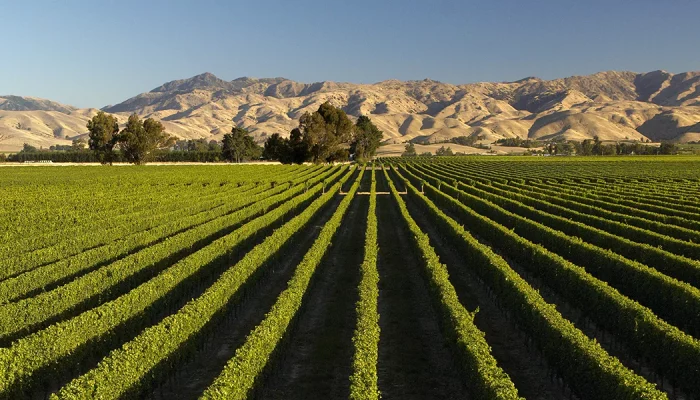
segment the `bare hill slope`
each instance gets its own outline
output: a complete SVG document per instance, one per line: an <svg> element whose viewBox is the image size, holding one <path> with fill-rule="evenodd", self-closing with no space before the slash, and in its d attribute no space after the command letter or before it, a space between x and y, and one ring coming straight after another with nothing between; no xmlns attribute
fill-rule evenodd
<svg viewBox="0 0 700 400"><path fill-rule="evenodd" d="M457 136L481 135L487 140L509 137L548 139L559 137L579 140L596 136L604 140L644 139L686 142L700 138L700 72L673 74L663 71L644 73L608 71L586 76L577 76L547 81L532 77L513 82L454 85L431 80L413 81L390 80L371 84L359 84L332 82L301 83L281 78L256 79L246 77L227 82L207 72L188 79L172 81L113 106L103 108L108 112L117 114L122 122L132 112L162 120L170 133L183 138L219 138L235 124L249 129L260 142L273 133L286 134L297 125L301 114L316 110L325 100L342 108L352 116L367 115L383 130L388 141L401 142L408 140L434 142ZM16 150L25 142L35 145L68 144L73 137L85 134L85 123L97 111L93 109L80 110L46 100L3 95L0 99L0 132L6 139L0 142L0 149Z"/></svg>

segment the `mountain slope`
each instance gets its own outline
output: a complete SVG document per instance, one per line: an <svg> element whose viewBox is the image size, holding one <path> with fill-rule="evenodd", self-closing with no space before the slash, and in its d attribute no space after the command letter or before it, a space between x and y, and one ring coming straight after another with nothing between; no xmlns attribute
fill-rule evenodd
<svg viewBox="0 0 700 400"><path fill-rule="evenodd" d="M663 71L643 73L608 71L585 76L577 76L547 81L532 77L513 82L454 85L427 79L419 81L390 80L371 84L359 84L332 82L300 83L283 78L222 80L209 73L167 83L104 110L116 114L122 122L131 113L161 119L170 133L183 138L205 137L219 140L234 124L249 129L260 142L273 133L289 134L304 112L313 112L325 101L342 108L351 116L369 115L390 142L416 141L435 142L457 136L480 135L487 141L513 136L544 140L558 137L580 140L596 136L604 140L660 140L683 141L697 140L700 135L700 72L673 74ZM0 147L15 147L23 141L36 144L69 142L63 139L85 134L85 123L97 110L81 110L40 99L5 96L0 99L0 133L14 137L0 143Z"/></svg>

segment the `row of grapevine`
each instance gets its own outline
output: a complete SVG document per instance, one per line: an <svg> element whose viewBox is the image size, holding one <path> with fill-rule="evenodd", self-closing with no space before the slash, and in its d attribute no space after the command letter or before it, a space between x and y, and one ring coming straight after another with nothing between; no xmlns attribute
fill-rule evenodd
<svg viewBox="0 0 700 400"><path fill-rule="evenodd" d="M543 299L540 294L512 269L505 260L496 254L487 246L480 243L458 223L447 215L398 172L395 173L404 180L410 195L417 199L422 206L440 226L455 247L464 252L465 265L479 276L489 286L517 320L520 327L527 332L548 361L582 399L613 398L632 398L665 399L666 395L654 389L652 385L623 366L618 360L611 356L595 341L588 338L570 322L561 316L554 307ZM456 210L460 209L461 204L443 194L440 202ZM436 190L432 185L426 184L429 191Z"/></svg>
<svg viewBox="0 0 700 400"><path fill-rule="evenodd" d="M519 236L510 230L481 215L454 198L467 194L454 189L451 196L444 192L451 187L443 182L440 190L430 183L425 183L425 195L451 210L457 210L462 221L478 235L491 243L498 243L498 247L504 254L523 265L532 274L541 279L565 300L582 311L597 324L615 333L619 340L626 343L636 354L648 360L657 370L682 387L692 392L700 392L700 366L697 362L700 357L700 342L659 318L648 309L621 294L614 288L587 273L585 269L573 264L556 254ZM421 182L418 177L404 170L414 182ZM426 181L436 183L440 181L427 177Z"/></svg>
<svg viewBox="0 0 700 400"><path fill-rule="evenodd" d="M63 201L55 199L56 185L50 187L41 193L29 195L24 188L17 191L23 197L15 201L5 200L1 209L10 211L1 222L7 228L0 233L5 240L25 240L30 237L53 231L61 231L72 226L92 225L101 228L108 226L116 219L123 218L122 214L134 211L146 211L167 199L190 193L215 192L223 188L247 185L256 182L268 182L276 179L275 169L258 168L253 170L237 169L223 176L222 171L215 174L219 183L207 182L192 182L192 177L177 170L149 170L148 173L135 171L128 174L128 180L119 180L119 169L103 172L105 179L89 179L93 184L74 183L63 190L69 193L69 198ZM62 176L54 176L56 170L50 169L42 174L59 181ZM45 179L35 174L34 181L38 178ZM32 184L31 180L24 184Z"/></svg>
<svg viewBox="0 0 700 400"><path fill-rule="evenodd" d="M646 201L640 201L639 196L631 198L618 194L614 195L608 190L603 192L599 190L594 194L582 188L573 181L565 179L547 179L546 185L542 179L525 179L513 177L512 171L504 167L491 169L483 176L488 179L499 178L510 182L523 184L527 183L527 187L543 189L574 196L573 199L595 205L599 205L614 211L620 211L626 214L627 209L621 211L620 206L628 206L635 210L644 210L654 213L660 213L662 220L665 215L669 217L689 217L696 220L700 215L696 212L700 211L697 207L689 207L690 209L678 209L674 203L673 208L666 202L660 202L654 205ZM484 171L479 171L467 164L442 164L446 167L450 166L466 173L482 175ZM626 182L625 188L635 187L634 183ZM567 189L564 183L573 184L573 189ZM640 216L649 216L650 214L642 212ZM644 186L650 186L647 181ZM671 220L679 220L676 218L671 218ZM602 189L598 185L596 189ZM604 181L607 187L608 182Z"/></svg>
<svg viewBox="0 0 700 400"><path fill-rule="evenodd" d="M123 237L98 247L94 247L71 256L67 254L61 258L61 249L52 250L59 261L40 266L0 282L0 304L22 298L35 291L67 278L75 278L80 274L102 264L113 262L137 251L154 245L170 237L234 212L259 200L279 193L288 188L286 185L273 188L264 187L235 194L236 201L226 201L220 197L211 201L197 202L197 206L189 207L169 213L159 213L155 211L151 220L155 224L146 229ZM94 234L86 233L84 237L101 236L105 231Z"/></svg>
<svg viewBox="0 0 700 400"><path fill-rule="evenodd" d="M0 348L0 365L7 365L0 376L0 398L20 398L26 390L61 376L82 358L106 351L121 344L122 338L131 336L128 332L120 335L119 331L139 331L141 326L150 322L149 312L156 303L163 307L162 300L188 294L193 278L210 264L224 257L234 256L236 247L319 194L324 188L319 184L270 211L249 222L227 235L211 243L202 249L182 259L153 278L135 288L126 294L83 313L75 317L58 323L36 333L14 341L9 348ZM335 175L346 174L344 168L337 171Z"/></svg>
<svg viewBox="0 0 700 400"><path fill-rule="evenodd" d="M393 182L384 169L385 176L393 196L423 258L431 292L438 307L445 325L450 332L449 336L456 342L460 354L468 385L480 399L519 399L518 392L513 383L508 376L497 363L484 336L474 323L475 314L469 312L460 302L454 287L450 282L446 266L440 263L439 258L431 246L428 236L423 233L411 216L404 201L399 195Z"/></svg>
<svg viewBox="0 0 700 400"><path fill-rule="evenodd" d="M158 215L170 210L174 213L187 211L182 209L183 204L194 203L229 196L234 196L244 191L268 186L261 184L245 184L212 185L186 190L181 186L169 187L162 192L152 190L150 184L145 187L151 191L144 194L132 193L130 201L120 200L127 204L117 205L102 211L89 210L90 221L83 224L73 223L68 227L64 227L59 235L43 226L43 231L10 241L5 245L0 247L0 276L7 276L21 266L22 270L28 270L38 263L45 264L109 242L128 234L150 228L153 215ZM302 176L281 174L279 178L286 179L293 178L298 179ZM92 199L92 195L87 195L82 200Z"/></svg>
<svg viewBox="0 0 700 400"><path fill-rule="evenodd" d="M367 226L365 238L364 259L361 267L361 280L358 287L359 297L356 307L357 323L352 340L354 347L353 367L350 379L350 400L378 400L380 396L378 385L377 365L378 359L378 348L380 336L378 305L379 287L379 274L377 269L378 245L378 232L376 210L376 182L375 169L373 164L371 175L371 182L369 208L367 219Z"/></svg>
<svg viewBox="0 0 700 400"><path fill-rule="evenodd" d="M462 202L478 212L507 227L515 230L520 236L540 245L570 261L586 268L589 273L610 284L622 293L648 307L667 321L694 335L700 334L700 321L694 317L700 314L700 290L688 284L669 277L650 267L627 259L613 252L604 250L580 240L575 240L566 234L524 217L519 214L510 212L491 202L493 196L483 193L478 197L457 189L449 185L443 185L446 191L458 193ZM592 237L597 232L590 232L586 237Z"/></svg>
<svg viewBox="0 0 700 400"><path fill-rule="evenodd" d="M312 246L296 269L285 290L280 294L277 300L263 320L248 336L244 344L240 347L221 373L203 395L202 399L246 399L249 392L256 382L259 375L267 365L272 354L287 331L289 325L299 309L312 277L328 248L358 188L364 172L364 168L357 179L341 202L331 218L324 226Z"/></svg>
<svg viewBox="0 0 700 400"><path fill-rule="evenodd" d="M686 206L681 209L668 207L668 203L650 201L648 200L641 201L607 195L603 193L588 193L577 187L571 188L561 185L546 185L538 183L530 183L529 186L534 189L543 189L550 193L554 192L565 195L569 199L594 205L614 211L629 214L629 209L642 211L643 212L632 214L649 219L661 216L660 222L672 223L681 219L688 219L696 221L700 221L700 210L696 207Z"/></svg>
<svg viewBox="0 0 700 400"><path fill-rule="evenodd" d="M696 289L700 287L700 261L684 257L652 246L642 241L636 242L614 235L579 222L541 211L530 206L531 202L519 194L496 188L475 184L474 186L456 182L457 188L475 198L487 200L510 212L510 214L498 213L492 215L502 223L511 226L528 219L562 232L573 237L585 238L584 242L610 250L615 253L635 260L643 264L656 266L656 270L690 284ZM592 262L596 257L589 254L577 254L575 249L588 248L585 243L574 246L570 246L571 239L561 239L565 241L563 254ZM549 245L556 246L557 240L553 240L549 237L538 236L530 240L545 242ZM427 172L437 177L445 177L446 175ZM623 260L615 260L612 264L620 262L628 264ZM638 270L640 266L635 264L630 267ZM528 227L520 227L528 231ZM590 252L596 250L589 247ZM539 201L533 198L533 202Z"/></svg>
<svg viewBox="0 0 700 400"><path fill-rule="evenodd" d="M262 193L249 199L241 198L237 200L251 204L235 212L223 216L189 230L168 238L157 244L144 249L102 268L97 269L53 290L11 303L0 306L0 321L9 323L0 323L0 342L5 342L18 337L24 333L33 331L70 312L74 313L109 298L112 292L122 292L142 280L144 275L148 276L148 271L156 267L162 262L184 251L188 253L196 244L246 220L265 213L272 207L283 202L305 189L301 184L283 193L269 197ZM315 178L319 181L332 171Z"/></svg>
<svg viewBox="0 0 700 400"><path fill-rule="evenodd" d="M575 211L580 215L590 216L584 222L593 224L604 229L610 226L617 227L616 233L628 226L633 225L640 228L634 232L640 232L639 235L645 234L663 238L680 248L690 248L686 251L698 251L698 245L693 243L684 243L689 240L700 243L700 233L692 227L680 226L666 223L662 221L662 216L655 216L658 218L643 218L628 214L610 211L594 206L566 199L550 191L549 194L533 190L530 186L512 181L504 180L498 183L498 179L481 178L486 184L501 187L505 187L510 190L527 193L533 193L536 198L559 206L565 210L557 209L559 214ZM608 221L609 225L604 225L599 221Z"/></svg>
<svg viewBox="0 0 700 400"><path fill-rule="evenodd" d="M547 215L551 216L558 221L569 220L595 229L598 234L584 237L588 239L606 235L606 240L615 236L650 246L659 247L662 255L673 260L670 251L676 254L685 255L689 258L700 259L700 244L693 243L681 240L641 228L634 227L620 222L573 210L563 206L550 203L543 200L538 195L530 196L524 195L520 189L495 183L488 185L480 184L459 175L439 172L443 176L449 178L460 188L479 196L498 197L515 200L507 204L518 204L530 206L539 210L538 218ZM682 265L675 269L684 269L683 265L694 264L694 260L676 260ZM639 250L639 246L636 251L640 251L648 257L652 257L652 253L660 254L659 252ZM489 196L488 192L494 193L499 196ZM603 231L608 232L607 236Z"/></svg>
<svg viewBox="0 0 700 400"><path fill-rule="evenodd" d="M473 185L481 189L500 194L552 214L577 221L627 239L661 248L681 254L686 254L691 258L700 258L700 245L695 241L700 241L700 233L683 228L677 228L662 224L656 224L653 230L630 225L622 221L613 220L583 212L573 210L564 206L552 203L545 200L537 193L526 191L516 187L493 183L489 185Z"/></svg>
<svg viewBox="0 0 700 400"><path fill-rule="evenodd" d="M683 200L684 195L676 193L678 184L674 184L673 194L662 194L665 189L656 184L653 184L654 191L652 192L638 189L636 186L628 185L617 187L594 185L572 181L561 181L551 187L557 189L561 188L569 190L582 192L592 196L597 196L604 199L609 198L614 201L624 201L632 198L637 199L639 203L665 207L671 209L685 211L697 214L700 214L700 207L697 206L697 201L691 201Z"/></svg>

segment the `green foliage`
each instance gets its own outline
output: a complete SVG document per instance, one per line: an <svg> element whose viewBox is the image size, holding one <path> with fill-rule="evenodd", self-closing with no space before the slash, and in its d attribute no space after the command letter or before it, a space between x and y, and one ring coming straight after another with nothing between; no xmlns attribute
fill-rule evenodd
<svg viewBox="0 0 700 400"><path fill-rule="evenodd" d="M415 145L411 142L409 142L409 143L405 145L405 150L402 154L402 157L412 157L417 155L415 148Z"/></svg>
<svg viewBox="0 0 700 400"><path fill-rule="evenodd" d="M153 160L156 150L169 147L174 144L174 139L165 133L165 129L161 123L151 118L141 121L137 114L132 114L129 118L125 127L118 136L118 141L122 152L127 160L135 164L140 165Z"/></svg>
<svg viewBox="0 0 700 400"><path fill-rule="evenodd" d="M288 141L281 137L280 133L274 133L265 141L262 155L266 160L281 161L289 159L289 145Z"/></svg>
<svg viewBox="0 0 700 400"><path fill-rule="evenodd" d="M369 117L362 115L358 119L355 125L353 141L349 151L355 155L355 160L361 162L370 159L375 153L381 142L384 133L381 131L374 125Z"/></svg>
<svg viewBox="0 0 700 400"><path fill-rule="evenodd" d="M281 218L299 205L319 194L323 188L319 182L328 175L323 174L312 179L314 189L305 191L304 180L297 181L293 189L274 196L262 192L258 197L237 199L251 205L196 229L184 232L183 236L149 247L138 255L139 263L124 261L84 276L60 293L47 292L54 297L48 302L54 310L38 310L26 314L28 318L37 319L36 314L58 312L60 308L70 309L71 304L81 303L110 286L124 281L160 258L174 253L178 246L191 247L192 243L228 227L259 216L237 230L209 244L200 250L180 260L165 271L124 295L36 333L12 342L11 346L0 353L0 365L10 366L0 377L0 397L21 393L25 388L39 387L51 380L55 373L66 372L75 362L105 350L103 341L115 342L112 331L139 316L144 324L148 322L147 309L174 290L184 291L183 284L216 259L230 252L235 246ZM98 388L105 390L103 398L120 395L117 389L126 390L133 381L127 381L126 377L135 377L132 373L120 376L113 382L110 377ZM149 345L149 350L167 351L178 345L169 332L164 339L148 343L159 343L156 349ZM19 315L0 311L0 321L12 320L12 324L1 322L0 327L6 331L13 329L8 326L23 321ZM82 397L72 398L94 398L95 381L89 379ZM128 368L140 368L145 373L151 372L151 367L146 367L146 363L130 363L126 359ZM200 325L208 322L211 316L196 313ZM229 293L236 288L224 281L218 286ZM239 279L238 269L234 268L226 275ZM79 382L65 390L81 392ZM50 365L53 372L44 374L38 373ZM2 308L10 306L19 313L24 312L13 303ZM292 229L279 234L291 235L297 229ZM48 296L37 300L26 299L39 304L41 300L46 301ZM72 363L60 363L70 355ZM251 258L246 263L259 262L258 258ZM280 204L284 204L269 212L270 208ZM139 328L131 322L129 329ZM51 353L40 350L51 347ZM113 362L105 361L108 368ZM145 358L150 362L154 362L154 358ZM334 176L342 174L338 169ZM294 201L286 201L295 196Z"/></svg>
<svg viewBox="0 0 700 400"><path fill-rule="evenodd" d="M470 386L480 399L520 399L518 392L510 378L497 363L484 336L474 323L475 314L469 312L461 303L454 287L450 281L446 266L440 263L439 257L431 246L429 238L418 226L411 216L404 201L398 193L393 182L384 169L385 178L390 187L393 199L399 204L400 211L412 234L411 236L422 255L434 302L438 307L445 325L449 331L449 336L455 343L463 362L463 366ZM413 192L418 193L416 189L411 186Z"/></svg>
<svg viewBox="0 0 700 400"><path fill-rule="evenodd" d="M506 255L528 268L529 272L544 280L567 301L584 312L597 324L613 332L640 354L646 354L650 363L673 379L682 387L694 393L699 389L696 377L700 371L692 360L700 357L700 342L656 316L647 308L627 297L611 286L590 274L582 267L574 264L542 246L527 240L505 226L495 223L494 219L501 220L499 214L520 220L518 231L524 235L525 225L538 226L533 222L528 222L482 198L458 189L443 182L439 191L428 185L426 193L440 200L443 205L451 204L459 208L463 219L459 221L472 227L487 240L500 244ZM614 267L615 263L626 262L620 257L612 258L604 251L596 250L595 263L587 264L594 273L604 272L608 274L623 273L629 281L627 287L644 287L651 282L648 270L638 266ZM541 243L552 241L557 232L545 227L538 227L531 230L542 236ZM561 240L569 240L566 251L559 249L562 254L576 254L576 248L585 247L582 243L563 235ZM420 177L429 181L432 186L441 180L419 172ZM588 252L586 256L575 255L577 262L581 262L581 257L590 257L594 253ZM578 384L581 378L577 373L570 378ZM665 351L660 355L655 349L664 347ZM650 290L647 295L652 296L656 293ZM598 257L609 257L604 262ZM604 271L609 265L613 271ZM678 294L689 291L681 290Z"/></svg>
<svg viewBox="0 0 700 400"><path fill-rule="evenodd" d="M359 186L364 169L360 174L332 216L323 227L311 247L297 267L285 290L281 293L263 321L248 335L244 344L238 348L234 356L227 364L221 373L200 398L205 399L247 399L249 392L269 361L273 352L280 342L300 307L312 276L328 248ZM342 182L339 182L322 196L317 203L323 199L327 200L340 189ZM276 243L281 241L273 235L268 239ZM257 252L251 259L261 258ZM262 249L269 255L272 250ZM309 207L308 211L315 207Z"/></svg>
<svg viewBox="0 0 700 400"><path fill-rule="evenodd" d="M262 148L256 144L252 137L246 129L234 126L230 134L225 134L223 138L222 153L225 160L238 163L243 161L247 161L257 159L262 155Z"/></svg>
<svg viewBox="0 0 700 400"><path fill-rule="evenodd" d="M444 148L446 147L442 146L436 151L435 155L438 156L452 156L454 155L450 147Z"/></svg>
<svg viewBox="0 0 700 400"><path fill-rule="evenodd" d="M78 138L73 140L71 146L71 150L76 152L84 150L87 144L84 138Z"/></svg>
<svg viewBox="0 0 700 400"><path fill-rule="evenodd" d="M328 101L321 105L317 111L311 114L307 112L300 119L299 128L303 136L303 141L309 150L309 158L312 162L316 163L340 161L346 161L349 155L348 147L353 138L354 126L344 111L331 105Z"/></svg>
<svg viewBox="0 0 700 400"><path fill-rule="evenodd" d="M502 259L485 246L475 241L458 223L463 223L480 236L493 243L499 243L506 256L513 258L538 276L545 273L541 278L555 286L573 304L589 311L618 319L630 310L630 304L636 304L621 296L609 286L587 275L583 269L572 264L536 245L523 239L507 228L495 223L464 204L467 200L456 200L454 196L465 196L462 192L441 180L421 174L429 182L425 184L426 198L410 184L410 191L421 199L430 198L442 206L459 214L460 221L451 221L433 206L429 207L445 227L449 227L463 239L461 248L469 255L471 262L481 266L473 268L496 293L508 308L511 314L519 320L519 325L528 332L550 363L581 398L625 398L668 399L665 394L655 389L654 386L625 367L615 358L611 356L595 341L588 338L549 304ZM404 168L411 181L418 182L418 177ZM435 186L438 182L442 182L440 191Z"/></svg>
<svg viewBox="0 0 700 400"><path fill-rule="evenodd" d="M101 163L106 164L112 164L114 157L113 150L119 140L119 125L116 117L105 113L100 110L87 124L87 128L89 132L89 136L88 145L90 149L94 151Z"/></svg>
<svg viewBox="0 0 700 400"><path fill-rule="evenodd" d="M378 289L379 275L377 268L378 246L378 232L376 210L376 185L375 170L373 164L371 178L370 199L365 239L364 258L361 268L361 280L358 288L359 298L356 305L357 323L352 340L355 350L353 360L353 371L350 377L350 400L371 400L380 398L377 370L378 356L378 348L380 337L378 306L379 288Z"/></svg>
<svg viewBox="0 0 700 400"><path fill-rule="evenodd" d="M34 153L38 151L38 149L37 148L26 143L23 144L23 149L20 151L23 153Z"/></svg>

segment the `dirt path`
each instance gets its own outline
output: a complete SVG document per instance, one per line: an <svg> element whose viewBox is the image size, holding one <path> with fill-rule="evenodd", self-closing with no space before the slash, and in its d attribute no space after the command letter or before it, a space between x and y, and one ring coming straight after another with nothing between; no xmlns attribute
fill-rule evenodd
<svg viewBox="0 0 700 400"><path fill-rule="evenodd" d="M407 201L411 215L425 233L429 235L431 243L443 263L447 265L451 281L457 292L461 303L470 311L480 308L475 321L478 328L485 333L486 340L492 348L492 353L518 389L520 395L530 400L568 399L568 392L564 393L564 388L550 380L546 363L539 353L528 348L524 334L520 334L515 326L503 315L476 276L472 275L465 264L468 263L456 248L452 247L422 211L415 201Z"/></svg>
<svg viewBox="0 0 700 400"><path fill-rule="evenodd" d="M352 337L356 322L355 304L358 298L357 288L360 280L360 267L364 254L364 239L369 201L368 196L355 196L338 233L316 272L299 315L283 350L279 353L271 376L258 388L253 399L319 399L347 399L349 395L349 379L354 351Z"/></svg>
<svg viewBox="0 0 700 400"><path fill-rule="evenodd" d="M469 398L454 357L440 330L435 310L431 306L428 289L422 274L422 261L411 239L411 235L392 197L384 195L377 198L379 255L378 266L380 276L379 291L380 336L378 370L379 386L383 399L462 399ZM385 179L383 174L378 174L378 183Z"/></svg>
<svg viewBox="0 0 700 400"><path fill-rule="evenodd" d="M339 195L319 211L312 219L307 227L295 235L281 251L278 257L262 266L265 271L255 285L249 285L244 288L245 292L237 306L231 308L225 318L217 326L213 327L206 340L206 344L186 363L179 363L178 368L169 374L170 379L150 394L149 398L170 399L197 399L219 374L252 329L260 323L277 298L280 292L285 288L294 270L310 247L323 226L341 201Z"/></svg>

